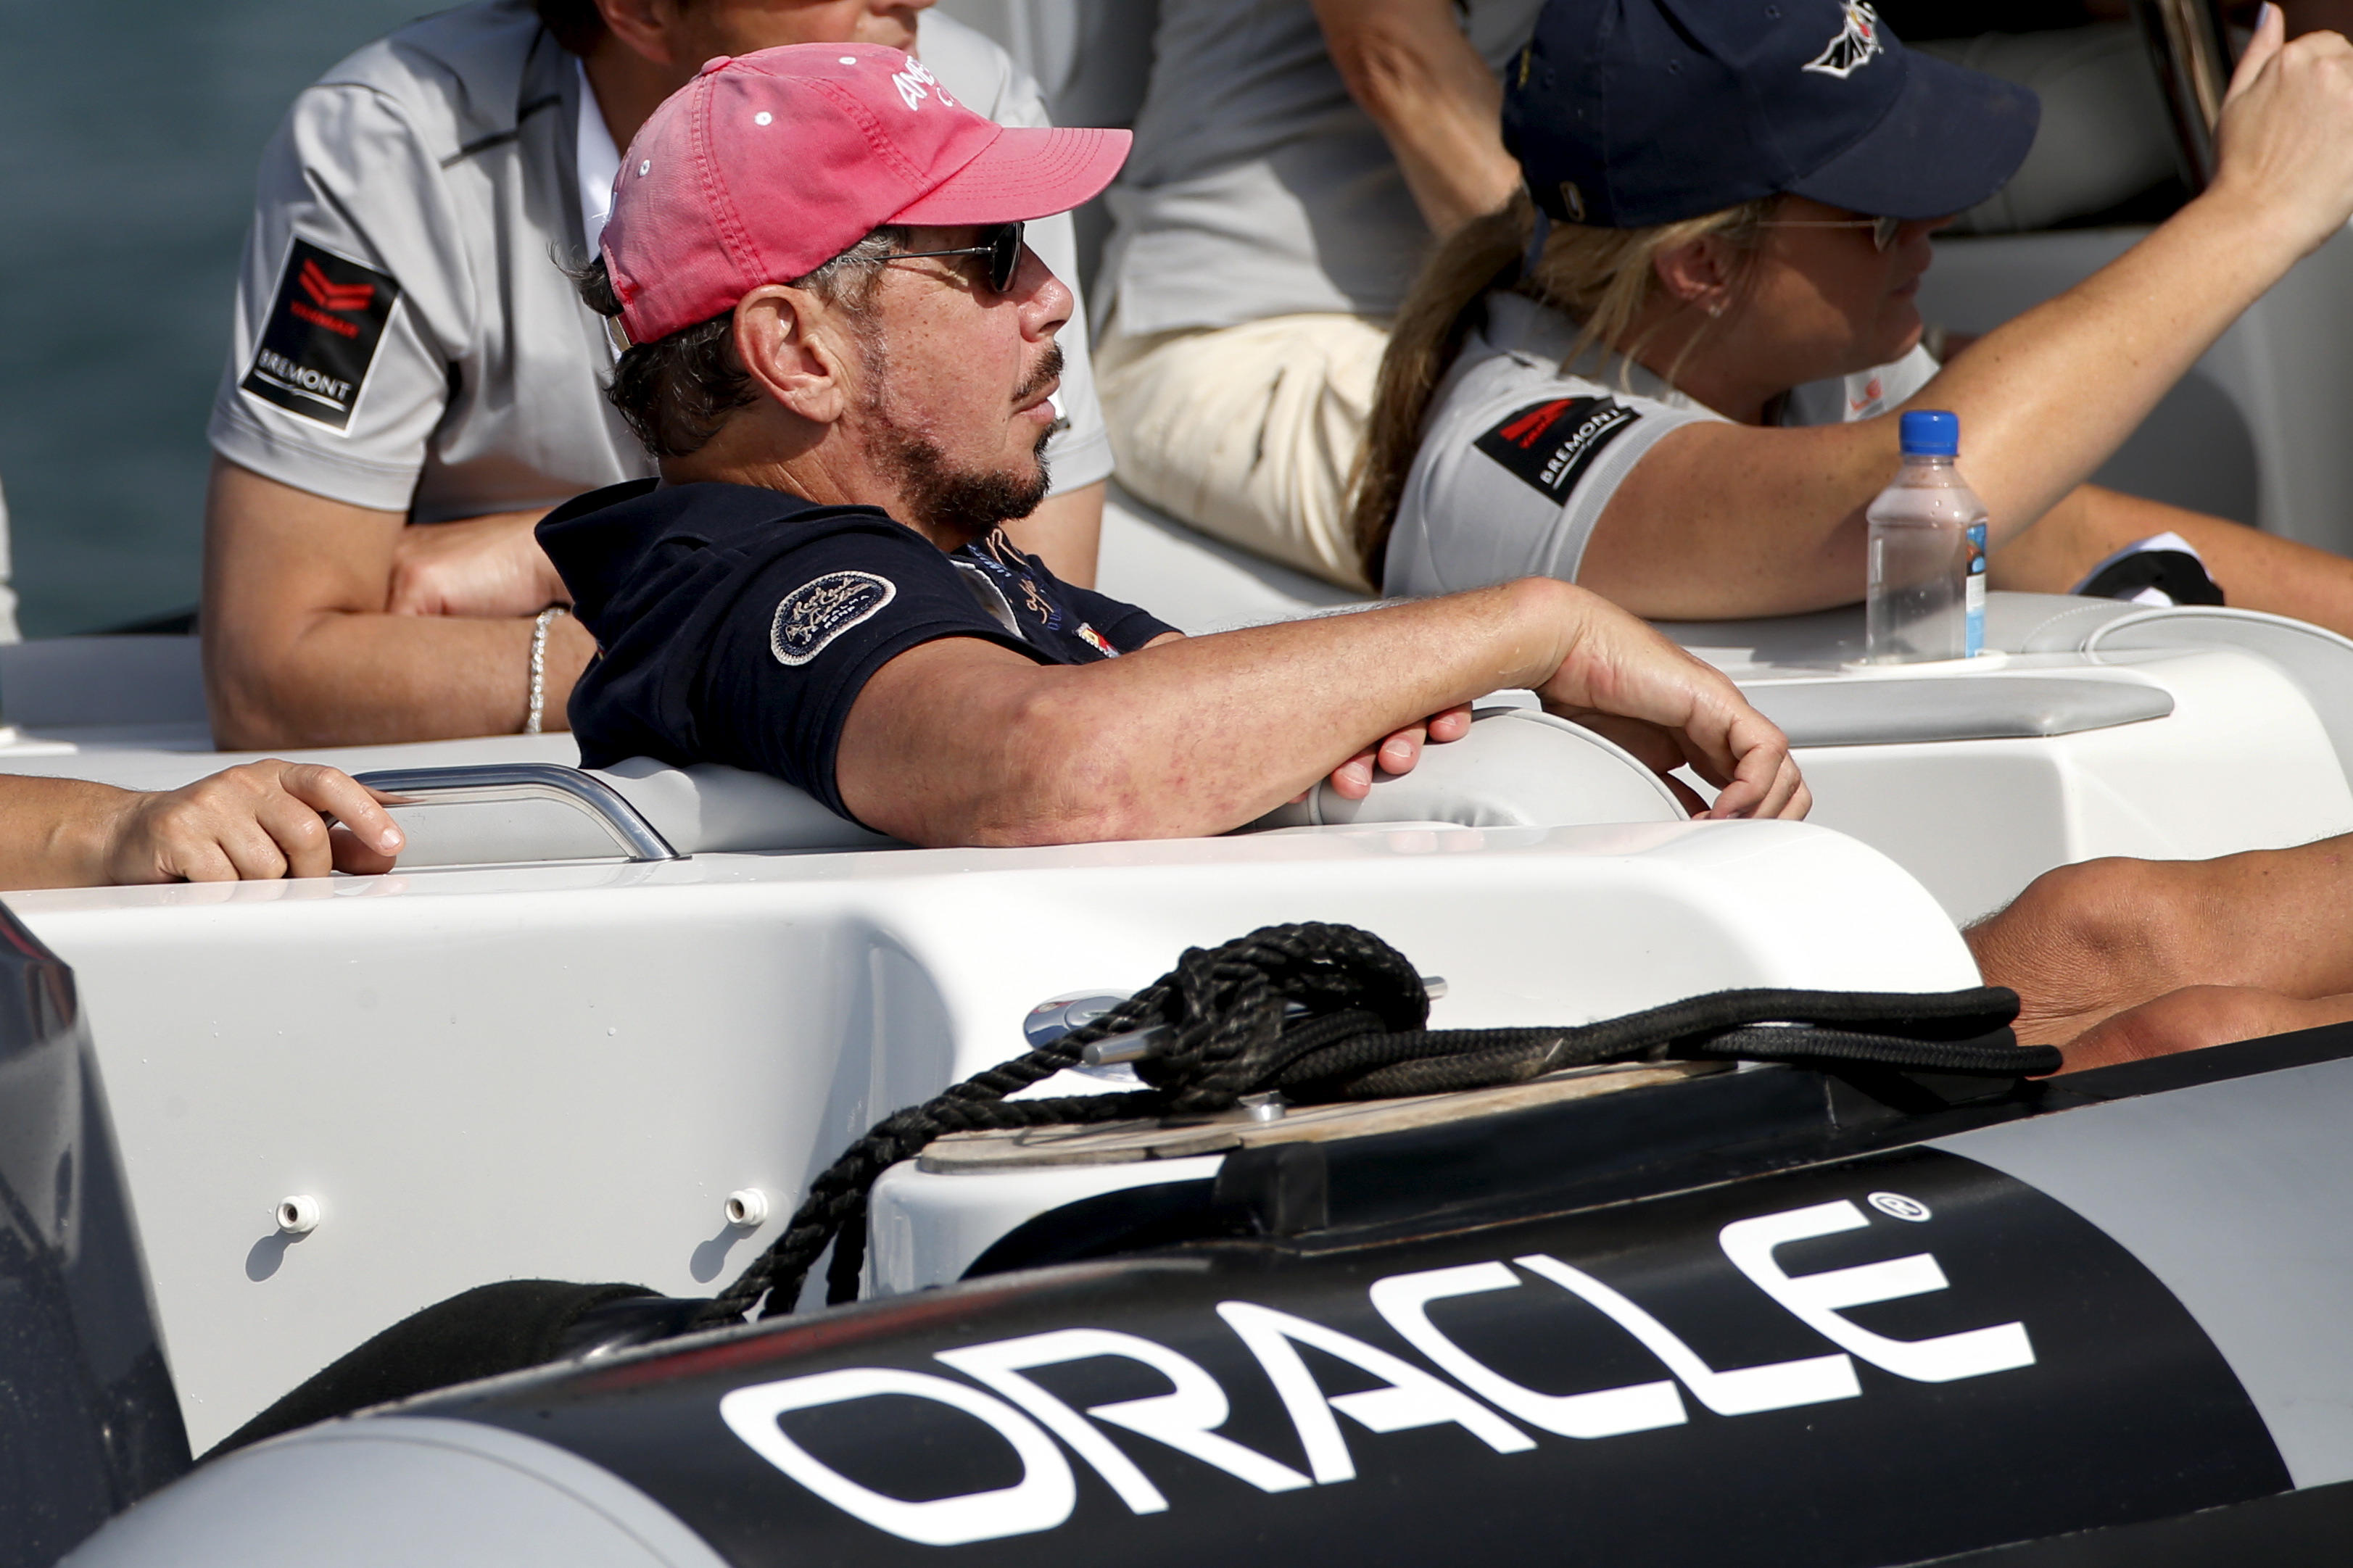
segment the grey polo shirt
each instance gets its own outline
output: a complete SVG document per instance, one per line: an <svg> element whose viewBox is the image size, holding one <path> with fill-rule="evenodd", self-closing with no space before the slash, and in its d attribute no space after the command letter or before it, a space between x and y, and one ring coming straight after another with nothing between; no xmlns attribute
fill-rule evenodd
<svg viewBox="0 0 2353 1568"><path fill-rule="evenodd" d="M1619 486L1662 437L1683 426L1725 419L1639 365L1620 365L1588 349L1573 365L1563 363L1577 348L1580 330L1572 320L1515 293L1487 295L1485 321L1471 332L1432 402L1388 548L1383 591L1395 595L1432 595L1535 575L1575 581L1594 527ZM1838 380L1799 386L1787 398L1775 422L1786 426L1810 426L1875 417L1911 398L1939 369L1924 347L1896 362Z"/></svg>
<svg viewBox="0 0 2353 1568"><path fill-rule="evenodd" d="M582 491L653 473L653 465L601 395L612 361L601 321L581 302L560 266L585 258L576 132L585 79L523 0L484 0L414 23L358 51L300 95L265 153L235 309L231 351L208 433L219 455L264 476L330 499L431 522L555 505ZM923 26L923 57L965 102L1043 120L1041 95L984 37L928 16ZM1112 466L1090 378L1067 375L1062 406L1071 425L1049 450L1058 490L1104 478ZM1083 338L1065 350L1083 364Z"/></svg>
<svg viewBox="0 0 2353 1568"><path fill-rule="evenodd" d="M1108 197L1115 226L1098 281L1099 307L1131 335L1189 327L1229 326L1278 315L1315 312L1393 316L1432 241L1380 129L1354 101L1331 58L1310 0L1160 0L1153 69L1130 160ZM1542 0L1457 0L1456 7L1472 45L1499 76L1533 30Z"/></svg>

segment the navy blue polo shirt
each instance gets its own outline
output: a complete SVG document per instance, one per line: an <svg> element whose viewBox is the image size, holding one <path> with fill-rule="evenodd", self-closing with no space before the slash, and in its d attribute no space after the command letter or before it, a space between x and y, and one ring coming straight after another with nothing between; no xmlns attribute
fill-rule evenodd
<svg viewBox="0 0 2353 1568"><path fill-rule="evenodd" d="M1041 663L1077 664L1119 657L1173 629L1135 607L1061 582L998 532L949 553L871 506L821 506L777 490L721 483L665 486L642 479L580 496L541 521L536 534L575 596L575 610L601 649L570 698L569 719L586 768L646 755L678 766L710 761L769 773L801 788L848 818L834 776L840 733L865 682L898 654L943 637L973 637L1010 647Z"/></svg>

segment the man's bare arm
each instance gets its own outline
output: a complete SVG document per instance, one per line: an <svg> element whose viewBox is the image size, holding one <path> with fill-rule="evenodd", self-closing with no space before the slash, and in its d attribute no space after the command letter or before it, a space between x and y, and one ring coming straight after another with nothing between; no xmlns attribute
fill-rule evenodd
<svg viewBox="0 0 2353 1568"><path fill-rule="evenodd" d="M368 875L388 870L402 845L402 835L372 792L335 769L274 760L235 767L173 792L140 793L78 779L0 776L0 889L323 876L337 868ZM340 824L331 832L327 813Z"/></svg>
<svg viewBox="0 0 2353 1568"><path fill-rule="evenodd" d="M1381 130L1432 233L1443 237L1468 221L1501 207L1522 181L1517 164L1503 148L1500 136L1501 87L1461 32L1452 0L1313 0L1329 50L1352 96Z"/></svg>
<svg viewBox="0 0 2353 1568"><path fill-rule="evenodd" d="M1077 586L1093 588L1096 580L1102 524L1107 482L1097 483L1050 497L1028 517L1005 525L1007 533L1018 547L1039 557L1057 578Z"/></svg>
<svg viewBox="0 0 2353 1568"><path fill-rule="evenodd" d="M345 505L284 485L216 458L207 500L202 624L208 706L218 743L242 749L406 742L515 731L524 722L531 620L393 613L393 588L405 531L401 514ZM552 730L565 727L565 701L595 648L576 622L563 616L550 626L543 724Z"/></svg>
<svg viewBox="0 0 2353 1568"><path fill-rule="evenodd" d="M1082 666L1038 666L1013 650L966 637L936 640L895 658L868 682L843 730L836 778L849 809L870 826L920 844L1032 844L1199 835L1229 831L1292 797L1381 738L1497 688L1535 687L1550 710L1574 718L1610 713L1651 728L1661 763L1686 762L1724 788L1717 815L1802 815L1809 801L1782 737L1724 677L1598 597L1563 583L1533 581L1343 616L1161 642L1120 659Z"/></svg>

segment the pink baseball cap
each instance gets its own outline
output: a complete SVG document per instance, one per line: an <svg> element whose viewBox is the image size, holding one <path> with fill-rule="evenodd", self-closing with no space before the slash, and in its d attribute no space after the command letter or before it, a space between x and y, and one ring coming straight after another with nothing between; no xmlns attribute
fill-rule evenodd
<svg viewBox="0 0 2353 1568"><path fill-rule="evenodd" d="M726 311L753 289L806 275L885 224L955 226L1028 220L1067 211L1101 193L1123 164L1132 137L1123 130L1002 128L954 99L920 62L896 48L860 43L788 46L707 62L696 79L662 103L635 136L623 161L601 247L631 342L649 342Z"/></svg>

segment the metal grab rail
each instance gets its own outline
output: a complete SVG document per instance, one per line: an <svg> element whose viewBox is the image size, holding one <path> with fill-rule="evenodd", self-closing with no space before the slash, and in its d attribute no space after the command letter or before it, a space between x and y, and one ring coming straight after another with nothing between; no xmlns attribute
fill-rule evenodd
<svg viewBox="0 0 2353 1568"><path fill-rule="evenodd" d="M503 763L373 771L354 776L364 786L401 797L395 805L447 805L547 799L566 804L595 818L632 862L650 862L685 858L628 801L605 783L578 769L552 763Z"/></svg>
<svg viewBox="0 0 2353 1568"><path fill-rule="evenodd" d="M2218 0L2134 0L2135 17L2148 47L2171 118L2187 182L2193 193L2204 190L2215 174L2214 133L2233 63L2227 24Z"/></svg>

